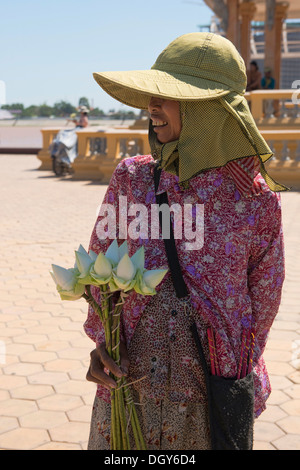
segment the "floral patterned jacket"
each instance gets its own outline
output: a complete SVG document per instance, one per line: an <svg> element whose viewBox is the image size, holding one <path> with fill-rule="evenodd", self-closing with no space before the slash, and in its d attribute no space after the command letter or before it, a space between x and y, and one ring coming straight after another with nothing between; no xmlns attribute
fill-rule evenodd
<svg viewBox="0 0 300 470"><path fill-rule="evenodd" d="M200 250L187 250L185 244L186 240L184 232L181 239L176 239L176 245L185 281L189 290L192 304L199 314L196 320L200 337L205 340L203 325L213 327L216 335L216 348L221 374L225 377L236 377L240 354L242 329L254 324L256 340L254 352L255 411L258 416L265 408L265 403L271 390L267 372L262 354L265 348L269 331L279 308L284 277L284 253L280 194L271 191L259 173L254 182L259 190L248 198L238 190L231 172L222 167L201 173L192 179L187 190L180 187L176 176L163 172L157 193L167 192L170 205L204 204L204 244ZM103 202L114 207L116 215L116 237L125 229L119 226L119 196L127 196L128 208L134 204L142 204L148 209L149 227L151 226L151 204L156 204L153 174L155 162L151 155L126 158L118 165L112 177ZM127 237L130 257L143 243L145 250L146 269L168 268L163 239L153 239L149 236ZM129 345L140 318L151 296L142 296L132 291L126 300L122 315L123 339ZM96 314L90 307L84 327L87 335L97 344L104 340L104 332ZM97 226L105 218L99 215L91 237L90 248L97 253L106 251L113 239L98 239ZM98 385L97 395L106 401L110 399L109 391ZM128 215L128 224L135 218ZM94 295L97 299L97 288L93 288ZM157 290L164 284L163 280Z"/></svg>

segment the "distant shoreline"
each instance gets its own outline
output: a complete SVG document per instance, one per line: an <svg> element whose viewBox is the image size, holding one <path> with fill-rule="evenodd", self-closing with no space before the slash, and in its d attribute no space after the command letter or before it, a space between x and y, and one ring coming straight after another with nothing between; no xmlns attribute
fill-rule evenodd
<svg viewBox="0 0 300 470"><path fill-rule="evenodd" d="M68 123L66 118L51 118L53 119L45 118L32 118L30 119L22 119L0 120L0 127L37 127L41 128L46 127L74 127L74 124L70 122ZM89 118L89 125L93 127L95 126L108 127L113 127L121 125L127 127L133 124L135 120L117 120L109 119Z"/></svg>
<svg viewBox="0 0 300 470"><path fill-rule="evenodd" d="M38 149L42 148L42 136L41 129L46 128L67 128L71 129L75 127L73 123L68 124L66 119L44 119L39 118L35 119L21 119L16 122L14 120L4 121L0 121L0 151L3 149ZM89 119L89 126L93 131L104 130L108 128L123 126L126 128L134 123L134 120L101 120L97 119L93 120Z"/></svg>

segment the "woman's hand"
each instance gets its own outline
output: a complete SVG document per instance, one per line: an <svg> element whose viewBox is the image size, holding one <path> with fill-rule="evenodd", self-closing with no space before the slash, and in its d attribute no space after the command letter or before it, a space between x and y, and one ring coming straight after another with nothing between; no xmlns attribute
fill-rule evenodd
<svg viewBox="0 0 300 470"><path fill-rule="evenodd" d="M104 371L104 368L108 369L114 376L120 378L128 374L129 363L129 359L126 346L122 341L120 344L120 368L107 353L107 352L105 343L101 343L98 347L91 352L90 357L91 360L89 369L86 376L87 380L101 385L110 390L117 387L116 381Z"/></svg>

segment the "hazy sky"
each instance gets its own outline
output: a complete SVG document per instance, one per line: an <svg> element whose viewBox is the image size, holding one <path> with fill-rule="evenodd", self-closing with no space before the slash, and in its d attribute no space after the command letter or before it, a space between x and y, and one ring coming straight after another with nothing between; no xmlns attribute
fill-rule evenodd
<svg viewBox="0 0 300 470"><path fill-rule="evenodd" d="M0 0L0 16L1 20L0 33L0 79L6 83L6 104L20 102L26 105L47 103L52 106L56 101L65 100L77 106L79 97L85 96L96 106L106 111L111 108L119 109L123 106L105 94L93 79L92 73L96 71L147 69L152 66L159 53L175 38L186 33L199 31L198 25L210 24L212 13L202 0L195 1L173 0L93 0Z"/></svg>

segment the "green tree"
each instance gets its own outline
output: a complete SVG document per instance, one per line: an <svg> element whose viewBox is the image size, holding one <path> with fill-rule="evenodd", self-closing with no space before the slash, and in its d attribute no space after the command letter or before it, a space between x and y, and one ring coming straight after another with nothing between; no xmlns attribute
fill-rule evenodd
<svg viewBox="0 0 300 470"><path fill-rule="evenodd" d="M33 105L30 106L24 109L22 113L22 117L26 118L37 116L39 115L39 106Z"/></svg>
<svg viewBox="0 0 300 470"><path fill-rule="evenodd" d="M24 105L21 103L15 103L8 105L9 104L3 105L2 104L2 109L4 109L12 111L23 111L24 109Z"/></svg>
<svg viewBox="0 0 300 470"><path fill-rule="evenodd" d="M63 101L57 102L55 103L53 107L53 113L55 116L62 117L68 116L73 113L77 113L77 109L70 103L62 100Z"/></svg>
<svg viewBox="0 0 300 470"><path fill-rule="evenodd" d="M53 109L52 107L47 105L48 104L44 104L40 106L39 105L38 111L38 115L42 117L49 117L55 113L53 113Z"/></svg>
<svg viewBox="0 0 300 470"><path fill-rule="evenodd" d="M88 98L84 97L81 97L79 100L78 107L82 106L86 106L89 110L90 108L90 107L89 103Z"/></svg>
<svg viewBox="0 0 300 470"><path fill-rule="evenodd" d="M104 111L98 108L95 108L91 110L90 115L92 117L101 117L105 116L105 115Z"/></svg>

